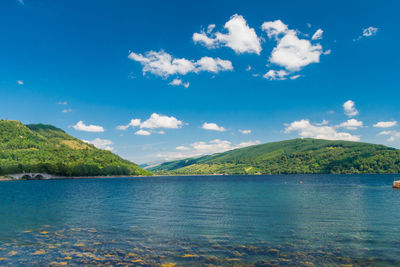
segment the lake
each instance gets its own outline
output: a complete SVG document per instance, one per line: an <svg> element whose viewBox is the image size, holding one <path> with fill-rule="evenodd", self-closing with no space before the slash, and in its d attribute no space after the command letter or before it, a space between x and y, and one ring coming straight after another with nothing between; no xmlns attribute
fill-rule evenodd
<svg viewBox="0 0 400 267"><path fill-rule="evenodd" d="M0 265L76 265L80 264L93 265L104 264L119 265L172 266L237 265L252 266L297 265L301 266L326 265L372 265L377 266L400 265L400 190L392 189L393 175L273 175L269 176L207 176L55 180L31 181L0 181Z"/></svg>

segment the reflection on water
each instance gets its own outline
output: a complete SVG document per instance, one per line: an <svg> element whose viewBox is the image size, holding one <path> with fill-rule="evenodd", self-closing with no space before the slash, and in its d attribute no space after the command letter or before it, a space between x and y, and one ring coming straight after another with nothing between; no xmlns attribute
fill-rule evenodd
<svg viewBox="0 0 400 267"><path fill-rule="evenodd" d="M13 181L0 183L0 265L79 265L141 265L146 266L215 265L266 266L361 265L400 265L400 212L396 209L400 203L400 190L391 189L392 175L376 175L338 176L328 175L288 176L275 176L162 177L140 178L64 180L40 181Z"/></svg>

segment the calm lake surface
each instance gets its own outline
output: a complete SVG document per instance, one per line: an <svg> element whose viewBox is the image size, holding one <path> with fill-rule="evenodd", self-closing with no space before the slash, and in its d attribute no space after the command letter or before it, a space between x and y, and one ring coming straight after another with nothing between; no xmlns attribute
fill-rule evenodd
<svg viewBox="0 0 400 267"><path fill-rule="evenodd" d="M203 265L250 266L296 265L313 266L346 265L375 266L400 265L400 191L390 188L395 176L389 175L277 175L273 176L225 176L128 178L0 182L0 265L85 265L111 264L157 266Z"/></svg>

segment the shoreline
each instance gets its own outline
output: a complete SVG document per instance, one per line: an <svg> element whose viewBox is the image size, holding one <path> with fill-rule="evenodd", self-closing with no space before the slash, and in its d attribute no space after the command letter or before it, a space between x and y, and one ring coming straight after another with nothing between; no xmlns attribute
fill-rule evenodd
<svg viewBox="0 0 400 267"><path fill-rule="evenodd" d="M307 174L302 174L297 174L234 174L230 175L226 174L192 174L176 175L178 174L170 175L166 174L162 175L153 175L149 176L145 175L122 175L100 176L54 176L49 178L39 179L18 179L5 176L0 176L0 181L27 181L32 180L36 181L41 180L47 180L82 179L97 179L120 178L143 178L160 177L158 178L167 177L175 177L173 176L182 177L188 177L195 176L199 177L218 176L279 176L288 175L292 176L305 175L360 175L400 175L400 174L396 173L374 173L352 174L325 174L321 173Z"/></svg>

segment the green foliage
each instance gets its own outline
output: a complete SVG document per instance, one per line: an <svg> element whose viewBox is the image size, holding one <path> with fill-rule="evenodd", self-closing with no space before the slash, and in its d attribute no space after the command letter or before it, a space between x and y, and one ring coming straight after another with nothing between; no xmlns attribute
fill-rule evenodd
<svg viewBox="0 0 400 267"><path fill-rule="evenodd" d="M167 162L149 169L158 174L299 174L326 173L339 174L362 173L400 173L400 150L380 145L356 142L342 141L336 141L313 139L296 139L270 143L248 147L203 157Z"/></svg>
<svg viewBox="0 0 400 267"><path fill-rule="evenodd" d="M95 147L69 135L62 130L50 125L39 124L25 125L17 121L0 120L0 175L15 173L32 172L46 173L63 176L83 176L106 175L151 175L151 173L142 169L134 163L123 159L109 151L101 150Z"/></svg>

